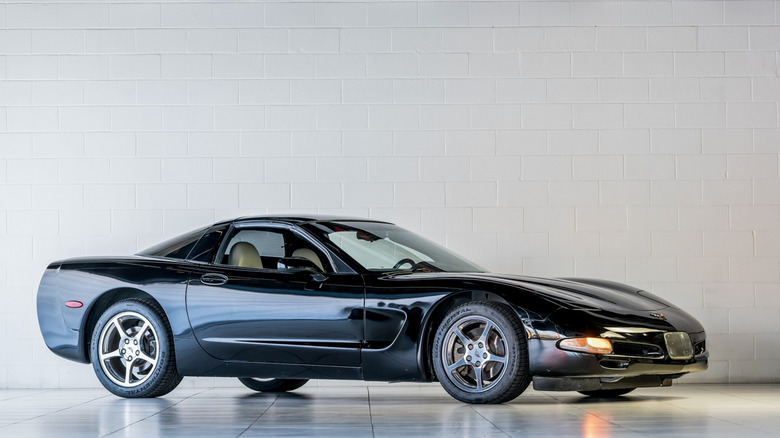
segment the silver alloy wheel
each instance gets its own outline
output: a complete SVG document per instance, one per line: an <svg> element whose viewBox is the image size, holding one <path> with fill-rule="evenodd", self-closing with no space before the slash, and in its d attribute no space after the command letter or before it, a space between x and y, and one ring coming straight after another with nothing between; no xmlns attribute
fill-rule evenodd
<svg viewBox="0 0 780 438"><path fill-rule="evenodd" d="M488 318L481 316L466 316L451 325L445 336L441 356L442 364L449 378L459 389L471 393L480 393L488 390L500 381L506 369L507 359L507 348L504 334L496 323Z"/></svg>
<svg viewBox="0 0 780 438"><path fill-rule="evenodd" d="M151 376L157 365L159 357L158 336L154 327L146 317L136 312L126 311L112 317L104 327L100 335L98 355L101 367L106 376L114 383L125 388L135 387L143 383Z"/></svg>

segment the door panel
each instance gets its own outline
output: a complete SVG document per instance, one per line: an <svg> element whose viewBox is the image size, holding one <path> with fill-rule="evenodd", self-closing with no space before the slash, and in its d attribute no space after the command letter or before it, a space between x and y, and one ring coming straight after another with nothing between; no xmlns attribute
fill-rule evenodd
<svg viewBox="0 0 780 438"><path fill-rule="evenodd" d="M214 357L224 360L271 363L360 366L360 347L364 338L363 308L364 304L362 277L354 274L326 274L328 279L320 283L313 281L310 273L283 273L270 269L257 269L223 265L215 265L192 272L187 291L187 308L193 331L204 349Z"/></svg>

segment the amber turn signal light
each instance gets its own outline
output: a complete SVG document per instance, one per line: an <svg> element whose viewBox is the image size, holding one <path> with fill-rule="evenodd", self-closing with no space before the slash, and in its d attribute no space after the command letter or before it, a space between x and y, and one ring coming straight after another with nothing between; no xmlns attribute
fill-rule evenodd
<svg viewBox="0 0 780 438"><path fill-rule="evenodd" d="M612 345L609 339L588 337L586 338L571 338L563 339L558 342L558 348L569 351L580 352L594 354L608 354L612 353Z"/></svg>

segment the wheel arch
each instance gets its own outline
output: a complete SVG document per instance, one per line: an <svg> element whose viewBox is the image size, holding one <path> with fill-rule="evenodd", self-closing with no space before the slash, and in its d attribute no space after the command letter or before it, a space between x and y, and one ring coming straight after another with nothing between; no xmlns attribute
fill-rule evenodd
<svg viewBox="0 0 780 438"><path fill-rule="evenodd" d="M141 299L152 302L162 310L164 319L168 320L168 316L158 300L148 293L142 290L133 288L117 288L105 292L95 299L88 312L81 335L82 339L82 346L84 357L91 362L91 343L92 333L98 321L103 313L112 305L117 302L128 299ZM171 342L173 345L173 338Z"/></svg>
<svg viewBox="0 0 780 438"><path fill-rule="evenodd" d="M450 310L464 303L474 301L487 301L498 302L509 306L518 311L518 306L512 304L504 297L498 293L479 290L469 290L454 293L446 296L434 304L427 313L424 322L418 349L418 361L424 377L429 381L436 381L432 355L434 338L437 329Z"/></svg>

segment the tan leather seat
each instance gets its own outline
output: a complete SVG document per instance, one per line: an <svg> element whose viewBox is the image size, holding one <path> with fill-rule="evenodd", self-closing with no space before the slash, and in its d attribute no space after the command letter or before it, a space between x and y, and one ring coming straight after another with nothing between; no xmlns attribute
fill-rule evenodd
<svg viewBox="0 0 780 438"><path fill-rule="evenodd" d="M228 264L236 266L256 268L263 268L262 260L256 248L251 243L245 242L238 242L232 246L229 256Z"/></svg>
<svg viewBox="0 0 780 438"><path fill-rule="evenodd" d="M293 257L300 257L305 258L313 262L317 266L324 272L324 268L322 263L319 257L313 250L306 248L300 248L295 250L292 254Z"/></svg>

